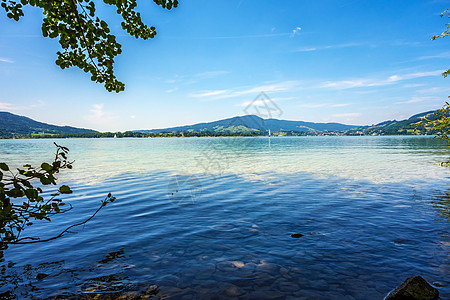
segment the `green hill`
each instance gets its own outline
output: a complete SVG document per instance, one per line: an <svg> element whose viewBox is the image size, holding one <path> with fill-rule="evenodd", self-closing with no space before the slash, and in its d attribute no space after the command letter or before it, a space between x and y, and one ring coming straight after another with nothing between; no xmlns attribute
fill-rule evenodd
<svg viewBox="0 0 450 300"><path fill-rule="evenodd" d="M407 119L398 121L394 120L385 121L375 125L367 126L348 125L339 123L319 123L299 121L293 121L274 119L264 119L255 115L240 116L211 122L160 129L146 130L134 130L143 134L174 133L188 132L195 133L206 133L206 132L219 134L238 133L249 133L266 134L270 129L272 133L287 133L305 135L337 134L340 135L400 135L423 134L434 134L434 132L428 131L422 126L415 132L416 123L420 121L423 116L433 120L433 115L434 111L429 111L416 114Z"/></svg>
<svg viewBox="0 0 450 300"><path fill-rule="evenodd" d="M60 126L52 125L36 121L31 119L27 117L17 115L7 112L0 112L0 137L10 137L17 136L21 137L23 136L42 135L44 134L48 135L59 134L79 134L96 132L96 131L88 129L79 128L67 126Z"/></svg>
<svg viewBox="0 0 450 300"><path fill-rule="evenodd" d="M423 117L433 120L435 118L434 111L429 111L414 115L407 119L399 121L395 120L387 121L382 122L378 124L370 126L365 126L354 129L349 131L348 134L380 135L400 135L423 134L434 134L435 132L430 131L426 129L422 126L417 127L416 123L422 120Z"/></svg>
<svg viewBox="0 0 450 300"><path fill-rule="evenodd" d="M47 137L55 135L59 137L141 137L145 135L169 136L180 135L190 136L195 134L204 135L265 135L270 130L273 134L282 135L326 135L330 134L337 135L400 135L423 134L436 134L421 126L415 132L416 124L423 117L434 120L434 110L414 115L407 119L399 121L395 120L384 121L375 125L365 126L348 125L337 123L320 123L271 119L264 119L254 115L241 116L205 123L160 129L131 131L123 133L101 133L93 130L73 127L52 125L36 121L24 116L20 116L7 112L0 112L0 138L25 137Z"/></svg>
<svg viewBox="0 0 450 300"><path fill-rule="evenodd" d="M337 123L319 123L299 121L293 121L273 119L264 119L255 115L245 115L216 121L207 123L200 123L192 125L181 126L161 129L145 130L136 130L133 132L150 133L185 132L205 132L228 133L253 132L262 133L266 133L269 129L273 132L281 132L285 131L294 132L330 132L347 130L360 126L352 125L348 125Z"/></svg>

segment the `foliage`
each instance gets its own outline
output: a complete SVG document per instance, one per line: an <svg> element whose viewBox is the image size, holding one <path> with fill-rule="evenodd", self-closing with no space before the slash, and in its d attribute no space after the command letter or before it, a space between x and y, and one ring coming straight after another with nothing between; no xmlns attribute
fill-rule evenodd
<svg viewBox="0 0 450 300"><path fill-rule="evenodd" d="M434 40L438 38L445 38L445 37L450 35L450 23L447 23L446 26L446 30L441 33L442 34L432 36L431 40ZM441 18L445 16L447 16L450 20L450 10L448 9L441 13ZM450 73L450 69L448 69L443 73L441 74L445 77L447 77Z"/></svg>
<svg viewBox="0 0 450 300"><path fill-rule="evenodd" d="M447 101L446 104L440 109L434 112L433 118L425 118L420 122L416 124L424 126L433 131L436 133L437 137L447 142L448 146L450 146L450 105ZM450 160L445 162L441 162L441 165L446 166L450 166Z"/></svg>
<svg viewBox="0 0 450 300"><path fill-rule="evenodd" d="M63 52L58 51L56 64L63 69L74 66L79 68L91 74L91 80L103 84L108 91L120 92L124 90L124 84L117 79L114 73L113 66L115 57L122 52L121 46L116 40L115 35L111 34L108 23L96 16L96 8L93 0L20 0L2 0L1 6L5 9L8 17L17 21L24 15L23 7L28 5L41 8L44 16L42 27L43 37L58 38ZM155 27L149 27L143 23L139 12L135 10L137 4L136 0L102 0L106 4L116 6L117 12L124 19L121 23L122 29L127 31L132 36L146 40L156 35ZM169 10L178 5L178 0L152 0L158 5Z"/></svg>
<svg viewBox="0 0 450 300"><path fill-rule="evenodd" d="M42 186L52 185L56 185L56 179L55 175L62 169L72 169L72 162L68 160L67 155L70 149L56 144L57 148L54 161L50 163L43 162L40 167L36 168L27 164L13 172L6 163L0 162L0 241L2 245L10 244L27 243L39 241L45 241L62 236L68 229L65 230L55 237L44 240L34 237L20 237L22 231L28 226L32 225L34 221L45 220L50 221L52 216L69 211L72 207L64 202L59 197L64 194L69 194L73 192L68 185L61 185L47 200L42 196L43 190L39 187L33 186L32 182L38 180ZM104 206L109 202L113 202L115 199L110 193L102 203L100 208ZM98 212L99 208L93 216L83 223L73 225L69 227L77 226L86 222L94 216Z"/></svg>
<svg viewBox="0 0 450 300"><path fill-rule="evenodd" d="M447 142L448 146L450 146L450 139L449 135L450 125L450 107L448 102L440 109L434 113L434 119L430 120L425 118L422 123L426 126L437 132L437 136L441 139ZM430 39L434 40L438 38L444 38L450 35L450 23L446 23L446 30L439 35L435 35ZM441 18L447 16L450 20L450 10L448 9L441 14ZM450 73L450 69L448 69L441 74L446 78ZM450 165L450 161L440 163L443 165Z"/></svg>
<svg viewBox="0 0 450 300"><path fill-rule="evenodd" d="M231 136L260 136L264 134L260 132L224 132L202 131L198 131L172 132L150 133L145 133L129 131L125 132L98 132L78 134L45 135L35 136L22 136L25 138L111 138L115 137L120 138L150 138L173 137L208 137Z"/></svg>
<svg viewBox="0 0 450 300"><path fill-rule="evenodd" d="M439 138L448 142L450 147L450 106L448 102L442 108L437 110L434 114L435 118L431 119L424 118L425 123L427 127L436 132L436 134Z"/></svg>

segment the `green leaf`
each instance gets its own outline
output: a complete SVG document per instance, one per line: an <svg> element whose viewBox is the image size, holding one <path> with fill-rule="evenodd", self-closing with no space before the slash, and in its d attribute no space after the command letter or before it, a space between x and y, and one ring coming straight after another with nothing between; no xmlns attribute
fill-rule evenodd
<svg viewBox="0 0 450 300"><path fill-rule="evenodd" d="M40 178L40 182L44 185L48 185L52 183L52 181L48 178L43 176L41 177Z"/></svg>
<svg viewBox="0 0 450 300"><path fill-rule="evenodd" d="M13 189L12 189L6 192L7 196L15 198L19 198L24 196L25 195L24 191L20 189L15 188Z"/></svg>
<svg viewBox="0 0 450 300"><path fill-rule="evenodd" d="M25 171L23 174L24 176L31 177L35 174L34 173L33 171Z"/></svg>
<svg viewBox="0 0 450 300"><path fill-rule="evenodd" d="M46 171L49 172L50 172L54 169L53 168L50 164L44 162L44 163L41 164L41 168Z"/></svg>
<svg viewBox="0 0 450 300"><path fill-rule="evenodd" d="M59 192L62 194L71 194L72 192L72 191L69 186L65 185L63 185L59 188Z"/></svg>
<svg viewBox="0 0 450 300"><path fill-rule="evenodd" d="M8 165L4 163L0 163L0 169L4 171L9 171L9 169Z"/></svg>
<svg viewBox="0 0 450 300"><path fill-rule="evenodd" d="M38 197L38 193L37 190L33 189L27 189L26 191L25 189L25 194L27 198L31 200L32 199L36 199Z"/></svg>

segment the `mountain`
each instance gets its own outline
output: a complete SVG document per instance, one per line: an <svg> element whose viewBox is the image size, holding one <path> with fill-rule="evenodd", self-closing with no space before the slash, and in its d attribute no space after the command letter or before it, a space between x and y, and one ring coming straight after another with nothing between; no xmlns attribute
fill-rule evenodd
<svg viewBox="0 0 450 300"><path fill-rule="evenodd" d="M434 114L435 111L429 111L421 113L411 116L408 120L417 119L424 117L430 118L429 117L433 114Z"/></svg>
<svg viewBox="0 0 450 300"><path fill-rule="evenodd" d="M67 126L60 126L52 125L36 121L31 119L27 117L17 115L7 112L0 112L0 137L25 136L43 134L74 134L91 133L96 131L88 129L78 128Z"/></svg>
<svg viewBox="0 0 450 300"><path fill-rule="evenodd" d="M421 121L424 116L428 119L433 120L437 117L433 115L435 111L428 111L422 113L416 114L407 119L399 121L395 120L387 121L382 122L378 124L370 126L365 126L350 130L348 133L351 134L378 135L402 135L415 134L415 132L422 134L434 134L434 132L428 130L422 126L417 126L417 122Z"/></svg>
<svg viewBox="0 0 450 300"><path fill-rule="evenodd" d="M161 129L145 130L134 130L133 132L117 133L117 137L142 137L142 134L166 134L172 137L174 132L181 136L181 132L202 133L205 135L212 133L228 135L267 134L268 130L279 135L326 135L330 134L339 135L394 135L417 134L436 134L421 126L417 127L416 123L420 121L423 116L431 120L435 119L434 111L428 111L414 115L407 119L399 121L395 120L384 121L375 125L365 126L348 125L337 123L319 123L299 121L293 121L274 119L264 119L255 115L251 115L239 116L207 123L200 123L192 125L181 126ZM25 137L33 136L58 135L68 137L112 137L115 133L100 133L94 130L64 126L57 126L35 121L27 117L17 115L7 112L0 112L0 138Z"/></svg>
<svg viewBox="0 0 450 300"><path fill-rule="evenodd" d="M349 130L361 126L351 125L346 125L338 123L319 123L299 121L291 121L275 119L264 119L255 115L248 115L244 116L239 116L207 123L200 123L192 125L181 126L161 129L145 130L134 130L134 132L149 133L183 132L264 132L264 133L270 129L273 132L292 131L296 132L339 131Z"/></svg>

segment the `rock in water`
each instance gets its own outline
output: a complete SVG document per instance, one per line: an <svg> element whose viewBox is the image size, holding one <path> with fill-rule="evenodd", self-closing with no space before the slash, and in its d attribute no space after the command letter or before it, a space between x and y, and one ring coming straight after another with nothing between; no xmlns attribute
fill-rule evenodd
<svg viewBox="0 0 450 300"><path fill-rule="evenodd" d="M36 277L36 279L41 280L47 277L48 276L50 275L43 273L38 273Z"/></svg>
<svg viewBox="0 0 450 300"><path fill-rule="evenodd" d="M414 276L408 278L398 287L392 291L386 296L385 300L434 300L439 298L439 294L438 290L433 287L424 279L420 276Z"/></svg>
<svg viewBox="0 0 450 300"><path fill-rule="evenodd" d="M291 234L291 237L294 238L299 238L305 235L298 233L294 233L296 234Z"/></svg>

